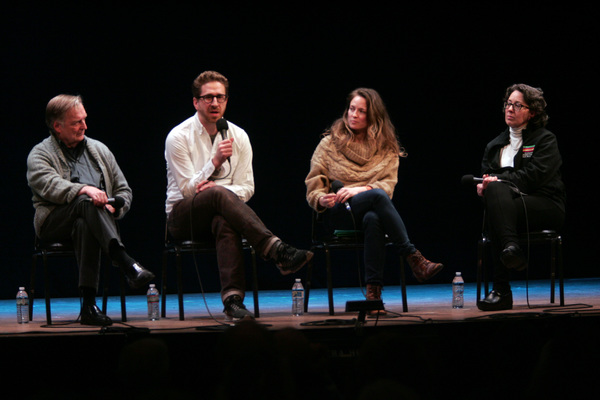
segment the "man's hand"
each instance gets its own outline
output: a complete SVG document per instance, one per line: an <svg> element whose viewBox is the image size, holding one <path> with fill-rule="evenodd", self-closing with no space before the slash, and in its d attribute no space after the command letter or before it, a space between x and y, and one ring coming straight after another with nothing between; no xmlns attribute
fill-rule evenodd
<svg viewBox="0 0 600 400"><path fill-rule="evenodd" d="M221 167L233 153L233 146L232 144L235 139L232 138L221 141L218 146L215 155L212 160L213 164L218 171Z"/></svg>
<svg viewBox="0 0 600 400"><path fill-rule="evenodd" d="M196 193L206 190L212 187L216 186L216 184L214 181L204 180L203 181L199 183L196 187Z"/></svg>
<svg viewBox="0 0 600 400"><path fill-rule="evenodd" d="M107 205L108 199L107 194L103 191L93 186L85 186L79 191L78 195L82 195L84 194L91 198L92 201L95 206L100 207Z"/></svg>

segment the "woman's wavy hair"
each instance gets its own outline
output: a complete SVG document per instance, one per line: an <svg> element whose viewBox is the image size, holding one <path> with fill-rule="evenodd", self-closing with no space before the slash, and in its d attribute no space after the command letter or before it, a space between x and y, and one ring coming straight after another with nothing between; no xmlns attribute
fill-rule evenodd
<svg viewBox="0 0 600 400"><path fill-rule="evenodd" d="M381 97L376 90L365 88L357 88L350 93L347 98L346 107L342 117L336 120L323 135L331 135L334 143L338 149L345 147L349 141L353 140L354 132L349 128L348 121L348 113L351 101L357 96L364 98L367 104L367 119L368 127L367 132L368 140L376 144L379 149L389 148L400 157L408 156L404 149L400 146L395 128L388 114L387 110Z"/></svg>
<svg viewBox="0 0 600 400"><path fill-rule="evenodd" d="M544 98L542 89L533 87L525 84L514 84L506 89L504 100L504 105L514 91L519 91L523 96L525 102L529 108L530 112L534 113L534 117L529 121L528 125L535 129L546 126L549 118L546 109L547 104Z"/></svg>

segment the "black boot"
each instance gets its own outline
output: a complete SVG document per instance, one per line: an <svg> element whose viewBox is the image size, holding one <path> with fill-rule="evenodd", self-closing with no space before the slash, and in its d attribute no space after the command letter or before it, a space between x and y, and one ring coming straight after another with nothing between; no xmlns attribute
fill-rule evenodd
<svg viewBox="0 0 600 400"><path fill-rule="evenodd" d="M513 304L512 291L509 289L500 291L494 288L483 300L477 302L477 306L479 310L486 311L493 311L508 310L512 309Z"/></svg>
<svg viewBox="0 0 600 400"><path fill-rule="evenodd" d="M109 255L112 261L121 268L124 273L129 286L134 289L138 289L144 286L154 279L154 274L143 267L130 256L127 253L123 247L114 239L109 246Z"/></svg>
<svg viewBox="0 0 600 400"><path fill-rule="evenodd" d="M129 266L124 268L125 277L129 286L134 289L138 289L143 287L155 278L154 274L143 267L139 263L135 262Z"/></svg>
<svg viewBox="0 0 600 400"><path fill-rule="evenodd" d="M83 305L81 311L81 324L83 325L104 326L108 326L112 325L112 320L101 311L95 304L90 305Z"/></svg>
<svg viewBox="0 0 600 400"><path fill-rule="evenodd" d="M502 251L500 256L502 263L507 267L505 268L514 269L520 271L524 270L528 265L527 259L518 245L509 245Z"/></svg>
<svg viewBox="0 0 600 400"><path fill-rule="evenodd" d="M92 288L82 287L81 292L83 300L80 315L80 320L82 325L104 326L108 326L112 325L112 320L101 311L96 305L95 300L96 290Z"/></svg>

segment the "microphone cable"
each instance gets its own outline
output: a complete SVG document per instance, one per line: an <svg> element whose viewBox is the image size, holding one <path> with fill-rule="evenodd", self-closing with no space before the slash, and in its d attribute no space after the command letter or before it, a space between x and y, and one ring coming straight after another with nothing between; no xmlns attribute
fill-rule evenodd
<svg viewBox="0 0 600 400"><path fill-rule="evenodd" d="M229 163L229 170L228 170L226 175L221 177L211 177L210 180L217 181L226 179L231 175L233 168L231 164L230 158L228 158L226 163L224 163L222 164L221 169L227 163L228 165Z"/></svg>
<svg viewBox="0 0 600 400"><path fill-rule="evenodd" d="M364 297L366 298L366 292L363 286L362 280L360 256L360 243L359 230L357 226L354 214L349 204L350 199L343 204L341 202L338 206L344 206L348 212L351 218L353 230L352 231L354 238L355 245L356 265L359 287ZM342 183L338 180L334 180L330 186L332 192L337 193L340 189L344 187ZM364 252L364 236L362 246ZM334 236L338 236L334 232Z"/></svg>
<svg viewBox="0 0 600 400"><path fill-rule="evenodd" d="M513 182L505 180L502 180L501 182L509 185L513 191L518 194L523 206L525 222L526 238L526 254L525 256L527 263L525 270L526 301L529 309L535 308L530 304L529 295L529 274L530 252L530 235L529 222L526 202L524 196L527 195L520 191L517 185ZM482 237L486 236L485 235L485 209L482 227Z"/></svg>
<svg viewBox="0 0 600 400"><path fill-rule="evenodd" d="M359 244L360 244L359 240L360 238L359 233L352 208L348 208L348 212L350 215L352 221L353 231L355 243L356 267L359 287L364 297L366 298L366 291L363 286L361 268L360 248ZM365 244L364 243L364 233L362 230L359 232L363 232L362 245L364 251Z"/></svg>

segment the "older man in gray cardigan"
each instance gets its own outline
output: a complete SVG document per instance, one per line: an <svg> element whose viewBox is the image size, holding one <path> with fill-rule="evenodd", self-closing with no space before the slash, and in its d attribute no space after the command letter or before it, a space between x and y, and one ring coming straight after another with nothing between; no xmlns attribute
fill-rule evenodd
<svg viewBox="0 0 600 400"><path fill-rule="evenodd" d="M99 280L100 258L101 252L108 254L112 261L124 270L129 285L134 288L142 287L154 278L153 274L144 268L127 254L118 231L116 220L122 218L131 206L132 192L113 154L103 143L85 136L87 115L79 96L59 95L49 101L46 111L46 119L51 135L32 149L27 160L27 179L33 194L33 205L35 209L34 226L36 234L40 239L50 241L69 241L73 244L80 272L79 287L83 299L81 313L81 324L105 326L113 322L97 308L95 301Z"/></svg>

